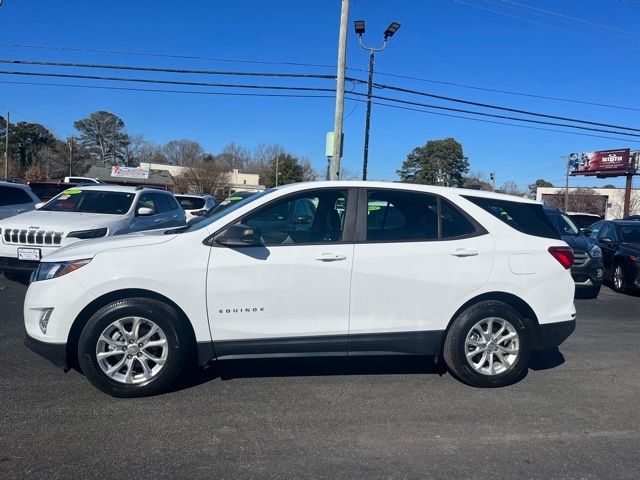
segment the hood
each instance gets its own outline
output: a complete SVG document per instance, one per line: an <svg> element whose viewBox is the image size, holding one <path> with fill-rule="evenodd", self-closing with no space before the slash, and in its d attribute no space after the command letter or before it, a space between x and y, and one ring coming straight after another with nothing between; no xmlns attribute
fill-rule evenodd
<svg viewBox="0 0 640 480"><path fill-rule="evenodd" d="M67 232L77 230L87 230L96 227L108 227L110 223L121 221L124 217L121 215L112 215L88 213L70 212L56 212L48 211L35 210L24 213L7 218L1 222L3 228L12 228L31 229L60 231Z"/></svg>
<svg viewBox="0 0 640 480"><path fill-rule="evenodd" d="M569 236L571 235L564 235L560 238L567 243L571 248L575 250L579 250L587 252L591 248L592 244L589 240L585 235Z"/></svg>
<svg viewBox="0 0 640 480"><path fill-rule="evenodd" d="M50 262L62 261L92 258L97 254L104 251L125 248L153 245L163 243L171 240L177 236L177 234L164 234L166 230L155 230L105 237L77 242L63 247L48 255L45 261Z"/></svg>

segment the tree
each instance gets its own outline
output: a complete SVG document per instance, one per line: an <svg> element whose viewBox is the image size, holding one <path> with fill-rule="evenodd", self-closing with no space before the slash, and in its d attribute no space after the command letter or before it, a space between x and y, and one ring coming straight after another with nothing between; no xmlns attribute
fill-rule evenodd
<svg viewBox="0 0 640 480"><path fill-rule="evenodd" d="M535 199L537 194L537 188L542 187L553 187L553 184L543 179L538 179L532 184L528 185L529 195L528 193L529 198Z"/></svg>
<svg viewBox="0 0 640 480"><path fill-rule="evenodd" d="M596 193L592 188L581 187L569 190L567 211L593 213L599 215L603 215L606 210L607 197ZM564 189L558 189L555 194L549 195L544 195L545 202L563 210L565 207L564 203L565 193Z"/></svg>
<svg viewBox="0 0 640 480"><path fill-rule="evenodd" d="M18 163L19 168L23 170L36 163L36 157L41 148L54 146L55 141L55 137L47 128L37 123L19 122L14 125L10 125L9 131L10 137L9 149L11 155Z"/></svg>
<svg viewBox="0 0 640 480"><path fill-rule="evenodd" d="M252 162L252 156L250 151L245 148L238 145L234 142L231 142L223 148L222 152L218 156L218 162L229 171L236 169L244 172L248 164Z"/></svg>
<svg viewBox="0 0 640 480"><path fill-rule="evenodd" d="M268 188L276 186L276 168L277 170L278 180L277 184L280 185L305 181L304 180L305 172L298 159L287 153L278 155L272 162L264 180L264 185Z"/></svg>
<svg viewBox="0 0 640 480"><path fill-rule="evenodd" d="M515 196L522 197L527 193L520 188L518 184L513 181L509 180L504 182L501 187L497 191L497 192Z"/></svg>
<svg viewBox="0 0 640 480"><path fill-rule="evenodd" d="M599 188L608 189L615 189L616 187L612 184L606 184L603 186Z"/></svg>
<svg viewBox="0 0 640 480"><path fill-rule="evenodd" d="M185 193L198 194L202 195L206 194L215 195L224 189L228 182L228 172L226 168L218 163L213 155L207 155L199 164L187 168L176 179L178 190Z"/></svg>
<svg viewBox="0 0 640 480"><path fill-rule="evenodd" d="M74 126L80 134L78 141L79 145L86 149L95 162L104 165L115 165L122 162L126 162L127 158L126 151L130 143L130 137L124 130L125 125L124 121L112 113L104 111L99 111L92 113L89 117L74 122Z"/></svg>
<svg viewBox="0 0 640 480"><path fill-rule="evenodd" d="M487 191L493 191L493 186L490 180L484 172L472 172L467 175L463 177L463 182L462 187L471 189Z"/></svg>
<svg viewBox="0 0 640 480"><path fill-rule="evenodd" d="M174 165L191 167L196 166L201 163L204 156L205 155L204 150L199 143L191 140L183 139L179 140L172 140L163 146L162 151L169 164Z"/></svg>
<svg viewBox="0 0 640 480"><path fill-rule="evenodd" d="M464 156L462 145L453 138L447 138L440 140L430 140L423 146L414 148L397 172L402 182L426 184L433 184L458 187L463 185L463 175L469 171L469 163L468 158Z"/></svg>

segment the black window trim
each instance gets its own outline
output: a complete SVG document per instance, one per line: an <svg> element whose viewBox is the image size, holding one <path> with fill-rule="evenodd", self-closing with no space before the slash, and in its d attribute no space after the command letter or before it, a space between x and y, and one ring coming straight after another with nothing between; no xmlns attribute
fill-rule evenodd
<svg viewBox="0 0 640 480"><path fill-rule="evenodd" d="M333 242L313 242L297 243L275 244L265 244L247 245L247 247L237 247L240 248L253 248L260 247L265 248L280 247L312 246L353 244L354 242L356 227L356 216L358 201L358 195L357 188L344 186L346 187L319 187L302 190L280 196L250 211L238 218L229 222L212 234L203 240L203 244L213 247L220 248L234 248L227 246L218 244L214 239L221 234L230 226L242 222L247 216L255 214L271 206L276 202L293 197L311 194L312 192L325 191L345 191L347 194L347 205L344 222L342 240Z"/></svg>
<svg viewBox="0 0 640 480"><path fill-rule="evenodd" d="M477 221L463 210L454 202L439 194L430 192L408 189L381 187L357 187L360 191L358 197L358 214L356 222L355 244L375 244L398 243L414 243L437 242L453 241L476 237L488 234L488 231ZM394 240L366 240L367 231L368 195L369 190L374 191L388 191L410 193L421 195L428 195L436 198L438 223L437 227L438 235L438 239L416 239ZM464 218L474 226L474 231L468 234L452 237L442 238L441 205L442 200L447 202Z"/></svg>

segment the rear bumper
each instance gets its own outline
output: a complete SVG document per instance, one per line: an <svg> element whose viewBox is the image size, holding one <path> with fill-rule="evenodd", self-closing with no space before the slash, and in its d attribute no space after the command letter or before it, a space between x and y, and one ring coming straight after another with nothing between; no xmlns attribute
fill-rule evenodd
<svg viewBox="0 0 640 480"><path fill-rule="evenodd" d="M66 369L68 367L66 343L49 343L36 340L25 333L24 344L28 348L39 355L47 359L57 367Z"/></svg>
<svg viewBox="0 0 640 480"><path fill-rule="evenodd" d="M597 287L601 285L603 280L603 267L602 262L593 262L586 267L571 267L571 275L575 283L576 289L584 288Z"/></svg>
<svg viewBox="0 0 640 480"><path fill-rule="evenodd" d="M39 261L34 261L18 260L17 258L9 257L0 257L0 271L3 271L19 273L30 273L37 268Z"/></svg>
<svg viewBox="0 0 640 480"><path fill-rule="evenodd" d="M571 319L573 320L540 325L540 337L536 349L541 350L547 349L559 346L561 344L572 334L575 329L576 325L575 319Z"/></svg>

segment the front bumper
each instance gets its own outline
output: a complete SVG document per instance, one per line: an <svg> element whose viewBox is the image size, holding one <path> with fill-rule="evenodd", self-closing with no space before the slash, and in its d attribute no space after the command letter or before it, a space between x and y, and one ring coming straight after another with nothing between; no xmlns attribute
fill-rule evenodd
<svg viewBox="0 0 640 480"><path fill-rule="evenodd" d="M67 347L66 343L50 343L37 340L25 333L24 343L27 348L50 361L57 367L65 369L68 369L67 354Z"/></svg>
<svg viewBox="0 0 640 480"><path fill-rule="evenodd" d="M603 281L603 271L604 273L602 262L592 262L590 264L584 267L571 267L571 275L575 283L576 289L582 288L599 287Z"/></svg>
<svg viewBox="0 0 640 480"><path fill-rule="evenodd" d="M539 329L540 335L536 350L542 350L559 346L561 344L572 334L575 329L576 325L575 319L572 320L547 324L542 324Z"/></svg>

